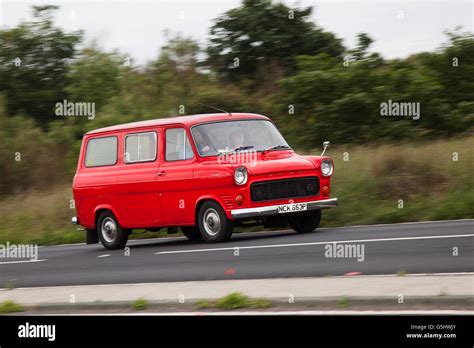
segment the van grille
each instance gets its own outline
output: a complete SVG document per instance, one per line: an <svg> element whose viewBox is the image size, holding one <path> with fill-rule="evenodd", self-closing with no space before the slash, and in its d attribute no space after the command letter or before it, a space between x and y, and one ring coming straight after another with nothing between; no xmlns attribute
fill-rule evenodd
<svg viewBox="0 0 474 348"><path fill-rule="evenodd" d="M316 177L304 177L306 178L288 179L273 181L258 182L251 185L251 197L252 201L263 201L281 199L314 196L319 194L319 179Z"/></svg>

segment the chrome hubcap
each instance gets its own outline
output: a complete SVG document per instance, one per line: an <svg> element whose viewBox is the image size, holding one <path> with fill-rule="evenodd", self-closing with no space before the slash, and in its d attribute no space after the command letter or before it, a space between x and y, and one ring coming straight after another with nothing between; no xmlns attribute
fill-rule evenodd
<svg viewBox="0 0 474 348"><path fill-rule="evenodd" d="M110 243L114 242L115 239L117 234L117 229L115 221L112 218L108 217L103 220L102 225L101 231L103 237L106 242Z"/></svg>
<svg viewBox="0 0 474 348"><path fill-rule="evenodd" d="M220 220L219 215L215 209L211 208L205 212L203 220L203 223L206 233L212 236L216 235L220 230L221 223Z"/></svg>

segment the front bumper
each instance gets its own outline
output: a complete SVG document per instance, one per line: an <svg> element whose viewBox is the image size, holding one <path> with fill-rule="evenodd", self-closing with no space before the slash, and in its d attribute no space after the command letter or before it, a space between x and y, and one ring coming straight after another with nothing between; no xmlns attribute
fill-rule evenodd
<svg viewBox="0 0 474 348"><path fill-rule="evenodd" d="M248 218L265 216L272 215L278 215L278 207L281 205L274 205L270 206L267 206L251 208L247 208L237 209L231 210L231 216L235 219ZM307 202L307 211L328 208L336 207L338 203L338 198L332 198L330 199L321 200L315 201Z"/></svg>

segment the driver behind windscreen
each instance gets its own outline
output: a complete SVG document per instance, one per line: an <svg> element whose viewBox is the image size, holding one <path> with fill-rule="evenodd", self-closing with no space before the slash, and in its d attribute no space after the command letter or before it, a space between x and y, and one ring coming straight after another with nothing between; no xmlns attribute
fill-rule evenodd
<svg viewBox="0 0 474 348"><path fill-rule="evenodd" d="M195 141L196 139L196 144L200 153L204 155L210 151L210 146L208 145L207 144L206 140L199 131L197 131L194 133Z"/></svg>

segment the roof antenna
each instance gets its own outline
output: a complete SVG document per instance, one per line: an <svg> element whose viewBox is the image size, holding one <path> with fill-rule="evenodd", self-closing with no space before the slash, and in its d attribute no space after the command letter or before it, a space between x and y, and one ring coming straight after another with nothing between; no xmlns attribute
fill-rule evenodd
<svg viewBox="0 0 474 348"><path fill-rule="evenodd" d="M207 107L213 109L229 114L229 116L233 116L232 115L231 113L226 111L222 109L217 108L206 104L201 103L197 103L199 104Z"/></svg>

